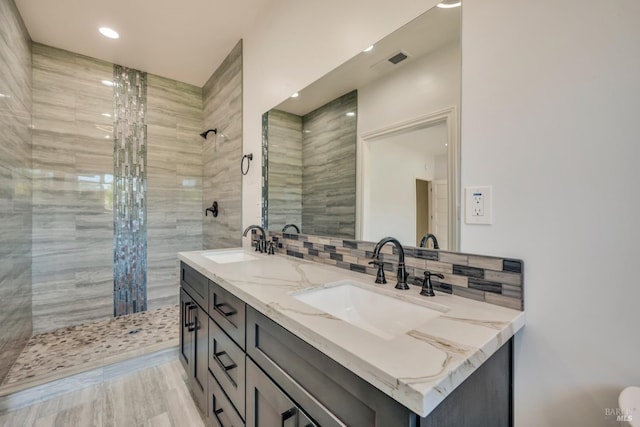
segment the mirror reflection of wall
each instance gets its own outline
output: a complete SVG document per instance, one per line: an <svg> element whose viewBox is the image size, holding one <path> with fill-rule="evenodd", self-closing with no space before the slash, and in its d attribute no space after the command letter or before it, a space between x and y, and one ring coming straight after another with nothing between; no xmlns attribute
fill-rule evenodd
<svg viewBox="0 0 640 427"><path fill-rule="evenodd" d="M387 235L397 237L404 245L418 245L425 230L436 235L442 249L457 250L459 195L458 183L459 167L458 113L460 94L460 8L444 9L434 8L373 45L372 49L361 53L299 92L299 96L285 100L263 117L264 151L263 223L269 230L280 231L285 224L292 223L302 227L302 233L375 241ZM285 128L275 120L286 113L300 118L295 128L302 132L300 140L317 135L328 136L316 150L317 162L306 167L294 166L305 162L292 163L294 156L303 157L303 150L284 149L277 136L292 129L292 124ZM302 124L302 117L355 90L357 104L353 106L353 120L349 122L344 110L340 120L324 121L329 127L312 129ZM347 128L346 133L354 136L357 145L353 153L329 148L339 146L337 125L357 123L357 128ZM418 190L426 186L439 194L421 198ZM426 154L432 142L439 147L439 154ZM344 185L354 179L356 186ZM320 154L328 156L320 161ZM334 174L338 180L330 181Z"/></svg>
<svg viewBox="0 0 640 427"><path fill-rule="evenodd" d="M349 238L354 238L355 232L356 178L355 173L356 149L357 91L352 91L302 116L274 109L265 114L267 127L265 145L268 151L266 182L266 197L268 201L266 218L269 230L280 230L287 224L296 224L302 233Z"/></svg>
<svg viewBox="0 0 640 427"><path fill-rule="evenodd" d="M431 233L437 236L441 249L448 249L447 210L447 146L448 140L446 123L441 122L428 126L420 127L390 134L373 141L368 145L365 155L369 170L368 179L364 186L363 233L365 240L377 241L386 235L390 235L411 246L418 246L424 234Z"/></svg>

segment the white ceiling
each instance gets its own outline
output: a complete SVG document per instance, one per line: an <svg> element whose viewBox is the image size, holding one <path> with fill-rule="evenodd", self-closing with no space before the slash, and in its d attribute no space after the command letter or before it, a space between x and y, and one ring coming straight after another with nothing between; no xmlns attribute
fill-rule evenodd
<svg viewBox="0 0 640 427"><path fill-rule="evenodd" d="M266 10L275 0L190 0L186 1L168 0L111 0L107 2L92 0L15 0L33 41L122 65L199 86L203 85L246 31ZM110 27L119 32L120 40L108 40L98 32L100 26Z"/></svg>
<svg viewBox="0 0 640 427"><path fill-rule="evenodd" d="M360 53L305 88L299 91L299 97L285 100L275 108L283 111L302 116L310 112L332 100L355 89L359 89L396 70L408 63L431 53L440 48L453 43L460 43L460 25L461 13L460 8L443 9L434 7L376 43L372 51ZM397 65L392 65L386 60L400 51L405 53L410 57Z"/></svg>

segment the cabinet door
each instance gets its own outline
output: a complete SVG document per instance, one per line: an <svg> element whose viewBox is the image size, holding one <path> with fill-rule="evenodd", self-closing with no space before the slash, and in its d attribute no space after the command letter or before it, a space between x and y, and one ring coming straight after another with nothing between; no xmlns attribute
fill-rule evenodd
<svg viewBox="0 0 640 427"><path fill-rule="evenodd" d="M194 303L195 309L192 310L193 346L192 370L190 374L191 378L191 388L195 399L202 412L207 414L206 398L207 394L208 370L208 316L204 310Z"/></svg>
<svg viewBox="0 0 640 427"><path fill-rule="evenodd" d="M193 328L191 325L192 311L196 306L188 294L181 288L180 291L180 329L179 356L180 360L186 372L190 374L191 370L191 362L193 358Z"/></svg>
<svg viewBox="0 0 640 427"><path fill-rule="evenodd" d="M303 411L292 401L247 357L246 365L247 373L246 396L247 411L246 424L247 427L316 427L317 425L311 421Z"/></svg>

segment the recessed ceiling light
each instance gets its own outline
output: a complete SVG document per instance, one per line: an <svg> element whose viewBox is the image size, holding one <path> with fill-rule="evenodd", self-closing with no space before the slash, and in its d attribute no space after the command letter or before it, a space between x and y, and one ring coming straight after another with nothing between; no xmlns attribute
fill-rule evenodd
<svg viewBox="0 0 640 427"><path fill-rule="evenodd" d="M104 139L105 137L105 139L109 139L112 137L109 135L105 135Z"/></svg>
<svg viewBox="0 0 640 427"><path fill-rule="evenodd" d="M111 39L117 39L119 38L119 34L114 30L110 28L106 27L99 27L99 32L104 36Z"/></svg>
<svg viewBox="0 0 640 427"><path fill-rule="evenodd" d="M106 80L102 80L102 84L106 86L113 87L114 85L113 81Z"/></svg>
<svg viewBox="0 0 640 427"><path fill-rule="evenodd" d="M291 98L297 98L299 95L299 93L297 92L293 94L292 93Z"/></svg>
<svg viewBox="0 0 640 427"><path fill-rule="evenodd" d="M363 50L363 52L369 52L373 50L374 46L375 45L372 45Z"/></svg>
<svg viewBox="0 0 640 427"><path fill-rule="evenodd" d="M102 116L109 117L111 117L111 114L107 113L102 113Z"/></svg>
<svg viewBox="0 0 640 427"><path fill-rule="evenodd" d="M461 6L461 2L459 1L455 2L443 2L438 4L437 7L440 8L455 8Z"/></svg>
<svg viewBox="0 0 640 427"><path fill-rule="evenodd" d="M350 117L354 117L356 115L355 112L348 112L347 111L346 116Z"/></svg>

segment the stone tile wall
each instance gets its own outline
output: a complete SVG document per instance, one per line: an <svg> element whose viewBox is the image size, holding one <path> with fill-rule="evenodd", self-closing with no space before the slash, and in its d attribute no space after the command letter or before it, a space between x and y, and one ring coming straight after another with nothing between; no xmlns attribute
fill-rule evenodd
<svg viewBox="0 0 640 427"><path fill-rule="evenodd" d="M336 236L352 238L355 234L356 176L356 135L357 113L357 92L353 91L305 115L302 122L303 133L302 146L303 175L302 180L302 230L308 234ZM346 113L355 113L348 117Z"/></svg>
<svg viewBox="0 0 640 427"><path fill-rule="evenodd" d="M31 178L31 134L32 106L31 41L13 0L0 1L0 243L0 383L24 347L32 332L31 299L31 235L32 231L31 204L32 183Z"/></svg>
<svg viewBox="0 0 640 427"><path fill-rule="evenodd" d="M282 230L284 225L293 223L300 227L302 226L302 173L303 164L302 153L302 117L278 110L272 110L267 113L268 139L268 162L267 182L268 194L266 195L268 228L274 230Z"/></svg>
<svg viewBox="0 0 640 427"><path fill-rule="evenodd" d="M405 263L410 276L408 283L415 284L415 279L422 279L424 270L444 274L444 279L432 279L434 289L459 296L519 310L524 310L523 287L523 260L408 247L404 247ZM377 268L368 264L372 259L375 242L358 241L301 234L290 234L270 231L269 236L278 243L278 252L287 255L310 260L376 276ZM381 258L386 263L385 270L388 283L395 284L398 258L393 245L388 244L383 247Z"/></svg>
<svg viewBox="0 0 640 427"><path fill-rule="evenodd" d="M203 217L203 247L209 249L241 246L242 221L241 214L241 204L242 178L239 172L242 153L242 42L240 40L203 87L203 101L204 119L201 132L210 128L217 128L217 134L210 133L203 143L203 187L202 212L211 205L214 200L218 202L219 214L217 218ZM260 153L253 153L255 159ZM254 162L250 167L256 167Z"/></svg>
<svg viewBox="0 0 640 427"><path fill-rule="evenodd" d="M113 64L43 45L34 43L33 48L33 262L33 320L35 333L113 316L113 225L114 221L113 202L114 145L113 140L114 88L103 83L113 81Z"/></svg>
<svg viewBox="0 0 640 427"><path fill-rule="evenodd" d="M113 158L114 148L112 134L114 103L113 88L101 82L113 80L113 64L34 43L34 128L33 135L34 190L33 269L34 330L39 332L111 317L113 313ZM202 140L198 135L202 130L202 98L200 88L149 74L147 100L148 160L147 181L148 272L147 289L148 308L153 308L176 303L178 298L177 251L202 249Z"/></svg>
<svg viewBox="0 0 640 427"><path fill-rule="evenodd" d="M202 156L203 140L199 135L202 130L202 88L153 75L147 74L147 123L148 145L147 160L147 300L149 309L177 303L179 298L179 265L176 252L202 249L202 230L204 213L202 209L202 175L203 163Z"/></svg>

